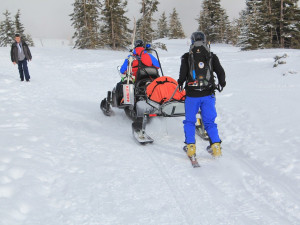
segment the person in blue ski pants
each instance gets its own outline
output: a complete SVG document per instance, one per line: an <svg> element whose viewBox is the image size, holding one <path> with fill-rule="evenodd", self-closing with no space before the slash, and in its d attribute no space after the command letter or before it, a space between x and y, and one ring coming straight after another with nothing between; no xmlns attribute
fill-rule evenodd
<svg viewBox="0 0 300 225"><path fill-rule="evenodd" d="M210 145L207 149L214 157L218 157L222 155L221 148L221 140L218 133L217 125L215 122L217 115L215 104L216 104L215 93L215 87L213 75L214 71L217 75L219 84L222 88L226 86L225 76L225 72L217 56L211 52L210 59L211 59L209 68L210 68L212 83L214 84L202 89L197 86L199 81L195 81L192 71L195 72L191 68L190 53L186 52L182 57L179 77L178 81L179 89L182 90L184 81L186 83L185 88L186 92L185 107L185 120L183 120L185 136L185 142L186 146L184 147L189 157L196 156L195 128L196 116L200 108L204 127L209 137ZM207 46L205 34L202 32L194 32L191 36L191 50L195 42L200 43ZM199 68L203 68L206 62L201 61L196 64Z"/></svg>
<svg viewBox="0 0 300 225"><path fill-rule="evenodd" d="M212 143L222 142L221 141L218 134L217 124L215 122L217 115L215 104L216 100L214 95L208 95L210 96L198 97L191 97L187 96L185 102L185 119L183 122L184 126L185 138L185 143L195 143L195 130L196 116L200 107L202 119L205 128Z"/></svg>

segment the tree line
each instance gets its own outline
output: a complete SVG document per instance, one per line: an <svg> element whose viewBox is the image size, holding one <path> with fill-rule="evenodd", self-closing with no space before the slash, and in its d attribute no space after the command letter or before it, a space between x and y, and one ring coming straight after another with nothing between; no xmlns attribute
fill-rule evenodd
<svg viewBox="0 0 300 225"><path fill-rule="evenodd" d="M300 11L298 5L299 0L246 0L246 9L240 13L240 18L235 21L235 31L234 33L237 38L234 42L243 49L246 50L262 48L300 48Z"/></svg>
<svg viewBox="0 0 300 225"><path fill-rule="evenodd" d="M128 26L130 19L125 15L127 11L127 0L106 0L102 1L98 0L76 0L73 4L74 10L72 14L70 14L72 25L75 30L73 37L75 40L75 48L84 49L106 48L119 49L128 47L131 41L132 31ZM157 24L158 29L154 29L154 23L158 22L154 18L154 13L158 11L158 0L142 0L140 3L140 18L137 18L136 25L137 29L136 34L136 38L142 40L147 43L151 43L155 39L166 37L175 38L181 38L185 37L182 26L175 8L173 10L169 17L169 24L165 13L163 13Z"/></svg>
<svg viewBox="0 0 300 225"><path fill-rule="evenodd" d="M199 17L196 19L198 23L198 31L203 31L211 43L227 43L239 46L244 50L263 48L300 48L300 16L298 4L298 0L246 0L246 7L240 14L239 18L233 21L229 21L226 10L221 7L220 0L203 0ZM114 49L126 48L129 45L132 31L127 27L130 20L126 15L127 0L75 0L74 7L74 13L70 14L75 30L73 38L76 40L75 44L75 48L99 48L108 47ZM148 43L160 38L184 38L185 36L178 14L175 8L168 18L164 11L156 21L153 14L158 11L159 0L141 0L140 3L139 17L137 21L137 38L141 39Z"/></svg>
<svg viewBox="0 0 300 225"><path fill-rule="evenodd" d="M227 15L226 10L221 7L220 0L203 0L199 16L195 18L198 24L198 31L203 31L211 43L227 43L241 47L244 50L248 50L264 48L300 48L300 10L298 6L299 0L246 0L246 5L245 9L241 11L238 19L230 21ZM73 7L73 13L69 15L75 31L73 37L75 43L74 48L85 49L109 48L114 50L127 48L131 42L132 30L128 27L130 20L126 15L127 11L127 0L74 0ZM167 38L173 39L186 37L185 36L181 22L175 7L169 15L164 12L156 19L159 4L159 0L140 0L136 21L137 28L136 39L141 39L148 43L152 43L154 39ZM20 11L19 9L13 21L8 11L4 12L5 20L0 23L0 46L7 46L13 41L15 32L19 34L32 45L34 44L29 34L24 34L24 27L20 20Z"/></svg>
<svg viewBox="0 0 300 225"><path fill-rule="evenodd" d="M34 43L30 35L25 33L25 29L23 24L22 24L20 19L21 13L19 9L13 19L11 17L11 13L7 10L2 14L5 16L5 20L0 22L0 47L5 47L9 46L14 42L15 34L19 34L26 43L30 46L34 46Z"/></svg>

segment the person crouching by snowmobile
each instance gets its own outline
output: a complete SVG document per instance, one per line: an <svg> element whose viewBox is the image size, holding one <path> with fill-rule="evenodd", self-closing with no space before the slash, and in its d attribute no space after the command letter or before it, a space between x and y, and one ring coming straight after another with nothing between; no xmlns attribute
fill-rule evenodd
<svg viewBox="0 0 300 225"><path fill-rule="evenodd" d="M147 67L151 67L153 66L157 68L157 69L161 67L157 59L151 54L146 51L144 47L144 42L141 40L136 40L135 43L134 47L133 52L132 52L135 59L133 60L132 65L132 70L133 76L131 82L135 83L138 68L142 65L142 66ZM120 72L124 75L119 83L117 84L116 89L118 103L120 103L123 97L123 94L122 83L126 81L126 74L128 66L128 59L125 59L123 64L120 69Z"/></svg>
<svg viewBox="0 0 300 225"><path fill-rule="evenodd" d="M181 59L180 73L178 81L179 87L182 91L183 87L183 83L185 82L186 97L185 102L185 120L183 120L185 136L185 149L189 157L196 156L195 132L196 115L200 108L204 126L210 140L210 145L207 149L214 157L218 157L222 155L221 148L221 141L218 132L217 125L215 121L217 114L215 106L216 101L215 96L215 91L216 87L213 73L216 72L219 84L222 88L226 86L225 76L225 72L218 58L214 53L210 52L209 46L207 45L205 33L201 32L194 32L191 36L191 42L190 51L184 54Z"/></svg>

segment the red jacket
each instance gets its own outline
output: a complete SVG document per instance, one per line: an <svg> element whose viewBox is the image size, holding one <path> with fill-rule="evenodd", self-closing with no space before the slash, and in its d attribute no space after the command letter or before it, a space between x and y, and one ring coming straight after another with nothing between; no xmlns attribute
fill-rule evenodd
<svg viewBox="0 0 300 225"><path fill-rule="evenodd" d="M156 66L160 63L156 62L155 61L153 65L153 60L157 61L153 56L146 52L144 48L142 47L136 47L133 51L133 56L138 57L140 57L140 62L141 60L142 64L148 67L154 66L158 68L160 68ZM139 61L136 58L132 63L132 69L133 75L136 79L136 75L138 68ZM125 74L127 70L128 64L128 59L126 59L123 64L120 70L122 74Z"/></svg>

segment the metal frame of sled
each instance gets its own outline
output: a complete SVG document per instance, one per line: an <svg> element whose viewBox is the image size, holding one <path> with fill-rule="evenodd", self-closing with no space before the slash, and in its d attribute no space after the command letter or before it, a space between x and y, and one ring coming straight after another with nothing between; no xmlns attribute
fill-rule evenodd
<svg viewBox="0 0 300 225"><path fill-rule="evenodd" d="M132 123L132 131L133 135L138 142L142 144L148 143L152 143L154 141L146 132L146 125L149 118L154 117L178 117L185 116L185 104L183 100L177 100L173 99L174 96L179 86L177 86L172 95L170 99L166 102L162 104L153 101L146 97L146 103L152 107L152 110L146 111L143 115L143 117L138 119ZM197 122L195 126L196 132L201 138L205 140L209 140L208 136L203 125L201 115L200 109L197 115Z"/></svg>

